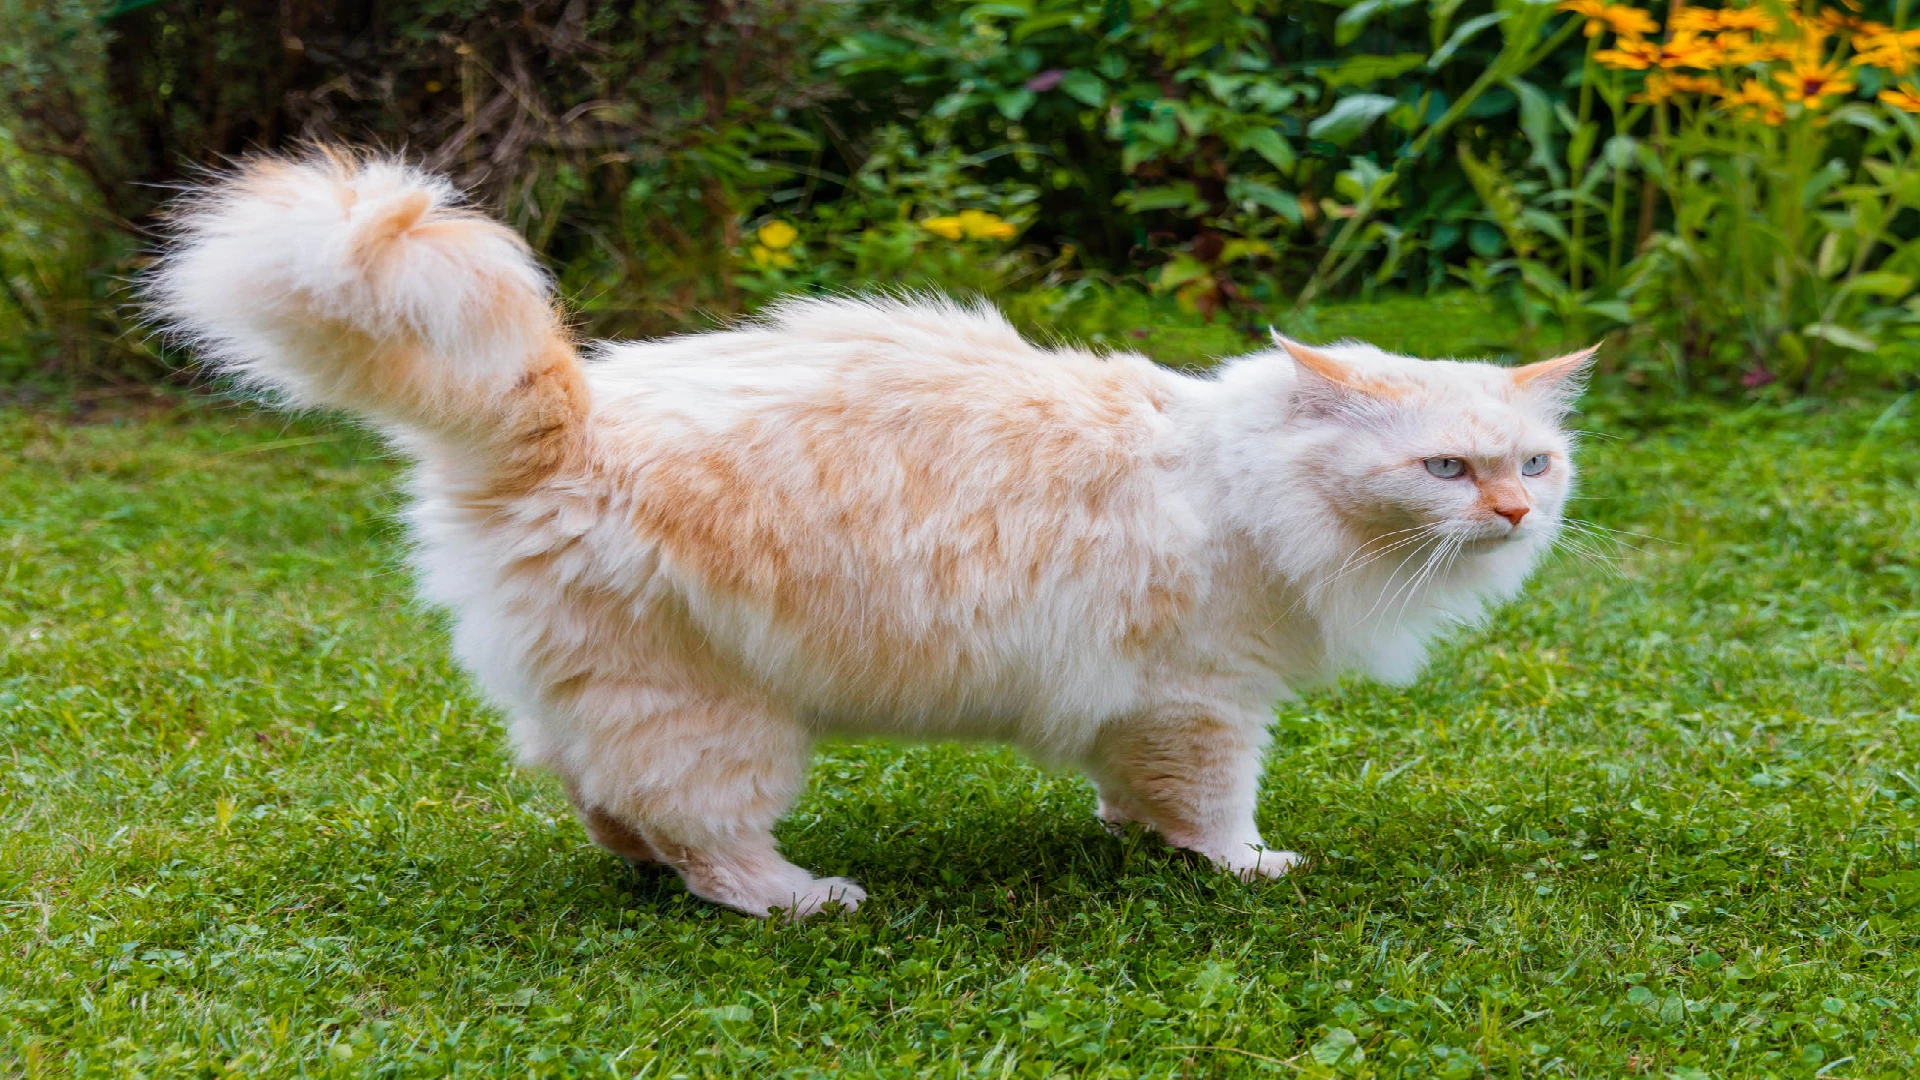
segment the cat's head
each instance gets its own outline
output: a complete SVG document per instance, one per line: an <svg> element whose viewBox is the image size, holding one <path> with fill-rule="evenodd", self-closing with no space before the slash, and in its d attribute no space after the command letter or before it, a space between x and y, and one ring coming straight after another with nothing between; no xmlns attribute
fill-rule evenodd
<svg viewBox="0 0 1920 1080"><path fill-rule="evenodd" d="M1467 555L1538 549L1558 530L1573 476L1570 439L1561 422L1584 382L1595 348L1516 368L1473 362L1433 361L1397 356L1360 343L1313 347L1276 337L1276 342L1293 363L1294 377L1287 404L1289 429L1304 435L1315 485L1327 509L1354 533L1371 541L1388 537L1429 540Z"/></svg>

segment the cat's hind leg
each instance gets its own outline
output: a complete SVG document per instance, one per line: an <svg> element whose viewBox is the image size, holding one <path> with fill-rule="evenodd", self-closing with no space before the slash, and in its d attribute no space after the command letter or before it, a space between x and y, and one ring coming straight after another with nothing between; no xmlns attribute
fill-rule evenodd
<svg viewBox="0 0 1920 1080"><path fill-rule="evenodd" d="M636 866L657 864L664 861L642 834L605 810L586 802L580 795L578 784L570 778L563 778L570 804L589 837L596 845L617 855Z"/></svg>
<svg viewBox="0 0 1920 1080"><path fill-rule="evenodd" d="M1202 854L1218 866L1247 879L1282 876L1302 861L1297 853L1268 849L1254 821L1259 771L1265 743L1263 726L1243 719L1228 719L1190 708L1158 710L1109 723L1097 743L1091 771L1101 792L1101 817L1112 822L1108 813L1142 821L1155 829L1170 845Z"/></svg>
<svg viewBox="0 0 1920 1080"><path fill-rule="evenodd" d="M622 707L623 720L592 730L569 762L578 805L592 808L582 819L596 842L634 861L642 854L675 869L693 895L747 914L765 917L779 910L800 918L836 903L849 910L865 899L865 891L845 877L817 878L780 855L771 830L803 788L810 747L807 731L767 703L738 696L659 689L616 683L586 689L579 704Z"/></svg>
<svg viewBox="0 0 1920 1080"><path fill-rule="evenodd" d="M1097 797L1096 818L1110 834L1121 835L1129 823L1146 821L1144 813L1137 805L1123 778L1113 775L1102 766L1102 761L1088 763L1087 772L1095 787Z"/></svg>

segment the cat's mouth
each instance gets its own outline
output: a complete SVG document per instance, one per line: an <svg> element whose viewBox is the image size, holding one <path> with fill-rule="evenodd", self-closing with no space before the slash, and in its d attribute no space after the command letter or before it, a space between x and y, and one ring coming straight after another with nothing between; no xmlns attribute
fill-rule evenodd
<svg viewBox="0 0 1920 1080"><path fill-rule="evenodd" d="M1505 533L1480 536L1463 541L1460 546L1464 552L1475 554L1495 550L1522 538L1520 530L1513 530Z"/></svg>

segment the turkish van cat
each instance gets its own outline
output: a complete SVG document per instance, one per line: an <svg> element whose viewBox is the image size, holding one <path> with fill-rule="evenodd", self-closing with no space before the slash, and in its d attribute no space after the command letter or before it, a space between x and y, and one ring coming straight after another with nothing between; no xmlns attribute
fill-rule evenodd
<svg viewBox="0 0 1920 1080"><path fill-rule="evenodd" d="M754 916L856 906L867 894L847 878L815 876L781 856L771 831L804 785L811 742L825 733L1004 740L1091 777L1105 823L1135 822L1245 878L1282 876L1299 857L1268 845L1254 824L1257 787L1273 702L1294 687L1352 670L1399 682L1415 677L1429 641L1515 591L1555 538L1574 473L1562 424L1593 350L1517 368L1408 358L1358 344L1313 347L1287 340L1195 378L1132 355L1030 345L992 308L919 298L792 299L733 329L647 342L578 343L565 329L546 276L517 234L465 208L447 182L390 160L333 153L254 160L185 199L147 293L161 317L215 365L293 405L343 408L370 420L415 464L409 517L423 596L453 613L458 658L510 717L521 757L556 772L592 840L633 862L671 866L695 895Z"/></svg>

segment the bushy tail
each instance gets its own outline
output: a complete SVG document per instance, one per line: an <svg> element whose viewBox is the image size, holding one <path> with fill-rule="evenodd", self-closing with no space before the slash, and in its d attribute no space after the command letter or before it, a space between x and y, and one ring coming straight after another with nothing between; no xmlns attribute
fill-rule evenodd
<svg viewBox="0 0 1920 1080"><path fill-rule="evenodd" d="M550 299L549 281L520 237L502 225L464 208L448 182L391 160L320 151L299 159L260 157L182 199L173 213L173 241L147 282L147 297L167 327L191 341L205 360L293 404L343 407L389 426L460 441L530 451L569 432L587 408L579 361Z"/></svg>

